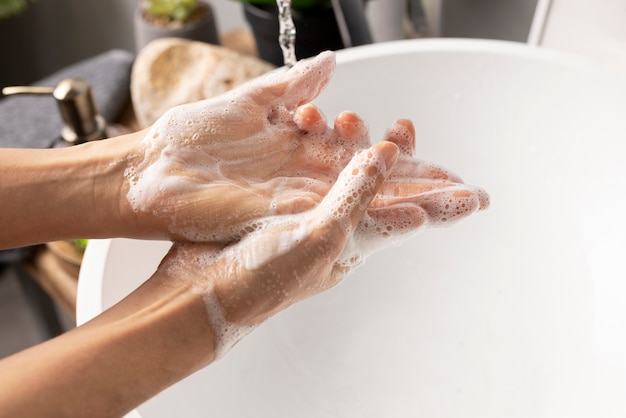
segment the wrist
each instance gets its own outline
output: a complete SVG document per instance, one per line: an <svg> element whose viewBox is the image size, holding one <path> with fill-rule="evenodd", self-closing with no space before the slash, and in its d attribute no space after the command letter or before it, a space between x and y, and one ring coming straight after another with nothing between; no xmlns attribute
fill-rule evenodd
<svg viewBox="0 0 626 418"><path fill-rule="evenodd" d="M215 357L215 335L206 311L205 295L195 290L193 278L186 275L184 270L174 271L160 268L150 278L123 300L86 324L86 328L107 328L113 324L116 331L123 339L136 341L142 345L149 341L153 348L150 355L159 356L159 361L146 361L146 366L155 365L159 367L166 363L182 371L184 375L191 373L209 364Z"/></svg>
<svg viewBox="0 0 626 418"><path fill-rule="evenodd" d="M132 227L127 216L121 208L122 190L125 184L124 173L130 156L137 152L139 135L130 135L59 149L0 149L0 176L3 180L0 189L0 199L3 203L3 215L0 221L0 248L14 247L58 240L77 238L102 238L116 236L128 236L127 230Z"/></svg>
<svg viewBox="0 0 626 418"><path fill-rule="evenodd" d="M67 148L63 159L59 159L59 165L68 160L72 162L67 164L67 169L73 173L68 183L68 188L75 188L76 192L68 198L66 214L72 215L74 221L66 219L65 226L68 231L75 229L69 238L88 238L135 237L139 235L137 224L126 198L128 188L125 172L131 161L139 155L141 132L130 134L104 140L91 142ZM75 213L78 209L82 213Z"/></svg>
<svg viewBox="0 0 626 418"><path fill-rule="evenodd" d="M101 230L96 232L90 238L107 238L111 237L144 238L145 234L141 226L136 212L132 210L131 206L127 198L129 183L126 177L127 170L137 159L143 156L141 141L145 135L145 131L139 131L134 133L87 144L85 144L86 150L97 158L94 164L92 173L94 194L93 205L93 214ZM88 149L89 145L94 148Z"/></svg>
<svg viewBox="0 0 626 418"><path fill-rule="evenodd" d="M98 410L99 415L121 416L166 388L210 363L214 358L214 340L201 296L192 291L185 277L171 276L160 270L122 301L89 322L54 339L16 354L0 362L0 403L10 416L29 416L56 415L87 416ZM24 376L38 376L27 385L23 385ZM33 402L33 398L46 398L47 402Z"/></svg>
<svg viewBox="0 0 626 418"><path fill-rule="evenodd" d="M207 323L212 337L211 354L212 360L219 359L266 318L259 319L259 311L264 308L257 307L258 303L251 304L253 299L249 298L234 301L223 298L225 292L246 286L242 280L238 280L238 275L232 259L221 257L224 249L222 245L210 243L201 244L183 243L176 243L162 262L155 277L159 277L166 283L177 283L181 286L187 284L189 293L202 300L202 311L200 315ZM244 293L239 292L244 297Z"/></svg>

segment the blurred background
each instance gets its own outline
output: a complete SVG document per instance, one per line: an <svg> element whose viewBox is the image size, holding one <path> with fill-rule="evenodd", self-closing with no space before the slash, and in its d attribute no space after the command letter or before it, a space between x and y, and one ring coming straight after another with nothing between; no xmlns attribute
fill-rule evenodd
<svg viewBox="0 0 626 418"><path fill-rule="evenodd" d="M20 15L0 21L0 82L1 86L30 83L68 65L113 48L134 51L133 16L139 0L36 0ZM428 30L427 36L488 38L526 42L537 0L419 0L412 3L420 3ZM241 3L236 0L212 0L219 32L248 28L244 17ZM412 0L369 0L368 8L372 9L370 19L375 28L377 9L393 7Z"/></svg>
<svg viewBox="0 0 626 418"><path fill-rule="evenodd" d="M0 85L23 84L37 80L65 66L114 48L134 51L133 16L139 0L37 0L18 16L0 21ZM527 42L538 0L369 0L368 7L375 40L389 40L377 37L376 17L381 10L410 3L423 11L424 26L416 29L428 31L420 36L485 38ZM542 46L584 54L626 68L626 2L622 0L553 0L544 2L549 5L549 22L541 40ZM236 0L212 0L219 31L224 32L239 29L249 29L244 17L241 3Z"/></svg>

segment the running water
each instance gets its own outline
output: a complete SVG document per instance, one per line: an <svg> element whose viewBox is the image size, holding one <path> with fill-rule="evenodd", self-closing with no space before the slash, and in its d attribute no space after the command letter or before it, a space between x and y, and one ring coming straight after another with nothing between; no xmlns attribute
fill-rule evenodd
<svg viewBox="0 0 626 418"><path fill-rule="evenodd" d="M293 67L297 61L295 51L296 28L293 22L291 11L291 0L276 0L278 8L279 26L279 42L283 55L284 64L289 68Z"/></svg>

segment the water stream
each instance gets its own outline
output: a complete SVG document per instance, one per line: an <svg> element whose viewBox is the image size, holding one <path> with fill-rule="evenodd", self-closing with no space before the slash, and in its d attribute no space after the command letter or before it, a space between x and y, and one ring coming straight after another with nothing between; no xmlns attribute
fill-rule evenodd
<svg viewBox="0 0 626 418"><path fill-rule="evenodd" d="M279 42L283 55L284 65L290 68L296 63L295 47L296 31L291 12L291 0L276 0L278 8L279 28Z"/></svg>

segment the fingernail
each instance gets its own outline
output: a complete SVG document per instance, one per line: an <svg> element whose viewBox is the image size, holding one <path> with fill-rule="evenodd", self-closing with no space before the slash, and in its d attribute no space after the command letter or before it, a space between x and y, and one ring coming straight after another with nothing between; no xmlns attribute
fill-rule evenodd
<svg viewBox="0 0 626 418"><path fill-rule="evenodd" d="M359 136L363 134L363 130L366 129L362 125L361 119L353 112L349 111L344 111L338 115L335 119L334 124L334 128L337 133L343 138L350 139L354 139Z"/></svg>

